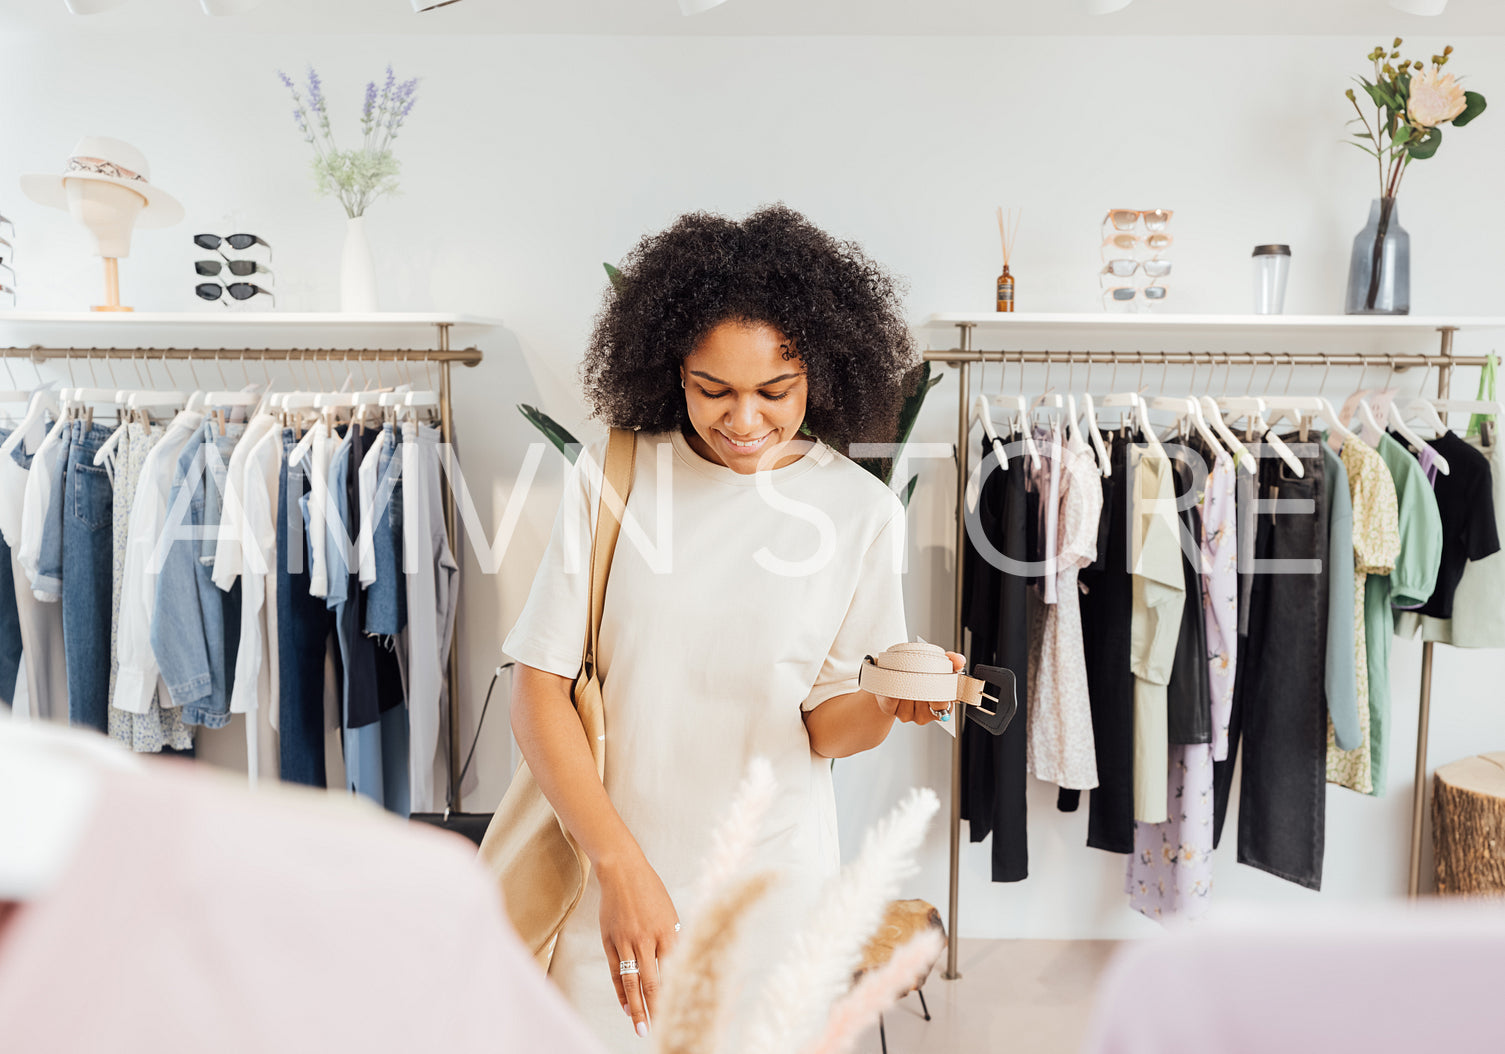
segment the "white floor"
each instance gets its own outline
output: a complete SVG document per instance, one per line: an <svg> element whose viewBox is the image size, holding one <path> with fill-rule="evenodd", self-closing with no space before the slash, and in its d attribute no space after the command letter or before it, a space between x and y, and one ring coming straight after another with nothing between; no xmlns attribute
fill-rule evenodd
<svg viewBox="0 0 1505 1054"><path fill-rule="evenodd" d="M939 967L923 989L933 1019L924 1021L918 996L910 994L884 1017L889 1054L1003 1054L1076 1054L1083 1039L1099 975L1118 944L1112 941L970 940L961 940L958 953L959 980L946 981ZM881 1048L876 1027L857 1044L858 1054L878 1054Z"/></svg>

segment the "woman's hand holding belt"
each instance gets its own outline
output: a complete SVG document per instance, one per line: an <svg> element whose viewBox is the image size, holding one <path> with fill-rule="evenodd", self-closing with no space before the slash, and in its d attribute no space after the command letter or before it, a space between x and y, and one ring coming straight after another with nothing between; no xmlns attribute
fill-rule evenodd
<svg viewBox="0 0 1505 1054"><path fill-rule="evenodd" d="M930 702L890 697L874 693L874 697L882 712L903 722L925 725L933 722L950 720L955 702ZM946 656L951 660L954 672L960 673L966 665L966 658L958 653L946 651Z"/></svg>
<svg viewBox="0 0 1505 1054"><path fill-rule="evenodd" d="M619 861L599 865L597 871L601 893L600 926L607 963L620 1002L640 1036L646 1036L660 987L658 960L667 955L675 942L679 924L677 913L664 884L640 850Z"/></svg>

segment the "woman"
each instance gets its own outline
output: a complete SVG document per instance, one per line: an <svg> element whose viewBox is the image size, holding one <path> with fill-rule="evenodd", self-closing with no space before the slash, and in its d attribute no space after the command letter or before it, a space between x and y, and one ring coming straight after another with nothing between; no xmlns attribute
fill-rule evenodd
<svg viewBox="0 0 1505 1054"><path fill-rule="evenodd" d="M796 880L786 903L837 869L835 810L829 762L878 746L896 719L924 725L935 718L928 704L877 697L856 687L861 659L906 639L901 583L905 523L901 503L879 480L838 452L853 442L890 442L915 355L893 281L852 244L836 241L787 207L769 207L739 222L707 214L689 214L632 250L597 319L582 371L593 414L610 426L638 430L633 484L611 568L601 627L600 661L608 742L603 787L569 697L587 627L588 553L604 443L577 462L527 604L503 647L517 662L511 727L538 784L593 864L587 891L556 946L549 974L606 1043L626 1051L647 1033L658 987L657 962L674 944L678 912L710 848L710 837L754 756L770 759L780 790L756 858Z"/></svg>

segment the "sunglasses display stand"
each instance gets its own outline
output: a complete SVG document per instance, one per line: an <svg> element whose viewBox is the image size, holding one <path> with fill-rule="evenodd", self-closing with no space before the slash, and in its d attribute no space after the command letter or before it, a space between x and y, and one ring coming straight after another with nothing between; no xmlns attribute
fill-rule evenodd
<svg viewBox="0 0 1505 1054"><path fill-rule="evenodd" d="M65 179L65 185L70 213L91 232L96 242L96 254L104 259L104 303L90 309L101 312L131 312L133 308L120 304L118 259L129 256L131 239L136 220L147 202L140 195L126 188L95 180Z"/></svg>

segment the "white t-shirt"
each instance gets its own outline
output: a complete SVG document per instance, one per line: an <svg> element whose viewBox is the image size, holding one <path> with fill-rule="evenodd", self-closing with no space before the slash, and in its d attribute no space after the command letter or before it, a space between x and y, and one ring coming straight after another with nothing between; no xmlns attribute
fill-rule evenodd
<svg viewBox="0 0 1505 1054"><path fill-rule="evenodd" d="M811 752L801 712L855 689L862 659L907 639L901 592L906 521L898 498L866 470L820 443L787 467L746 476L702 459L680 434L639 434L627 516L613 558L602 619L600 661L607 741L605 784L609 795L683 914L716 828L754 756L770 760L779 789L756 858L809 888L837 869L839 859L830 763ZM602 440L582 454L567 482L548 546L524 609L504 644L504 651L524 664L565 677L577 676L588 621L589 549L605 446ZM604 962L599 930L599 890L593 878L556 951L550 974L604 1039L640 1044L617 1003Z"/></svg>

